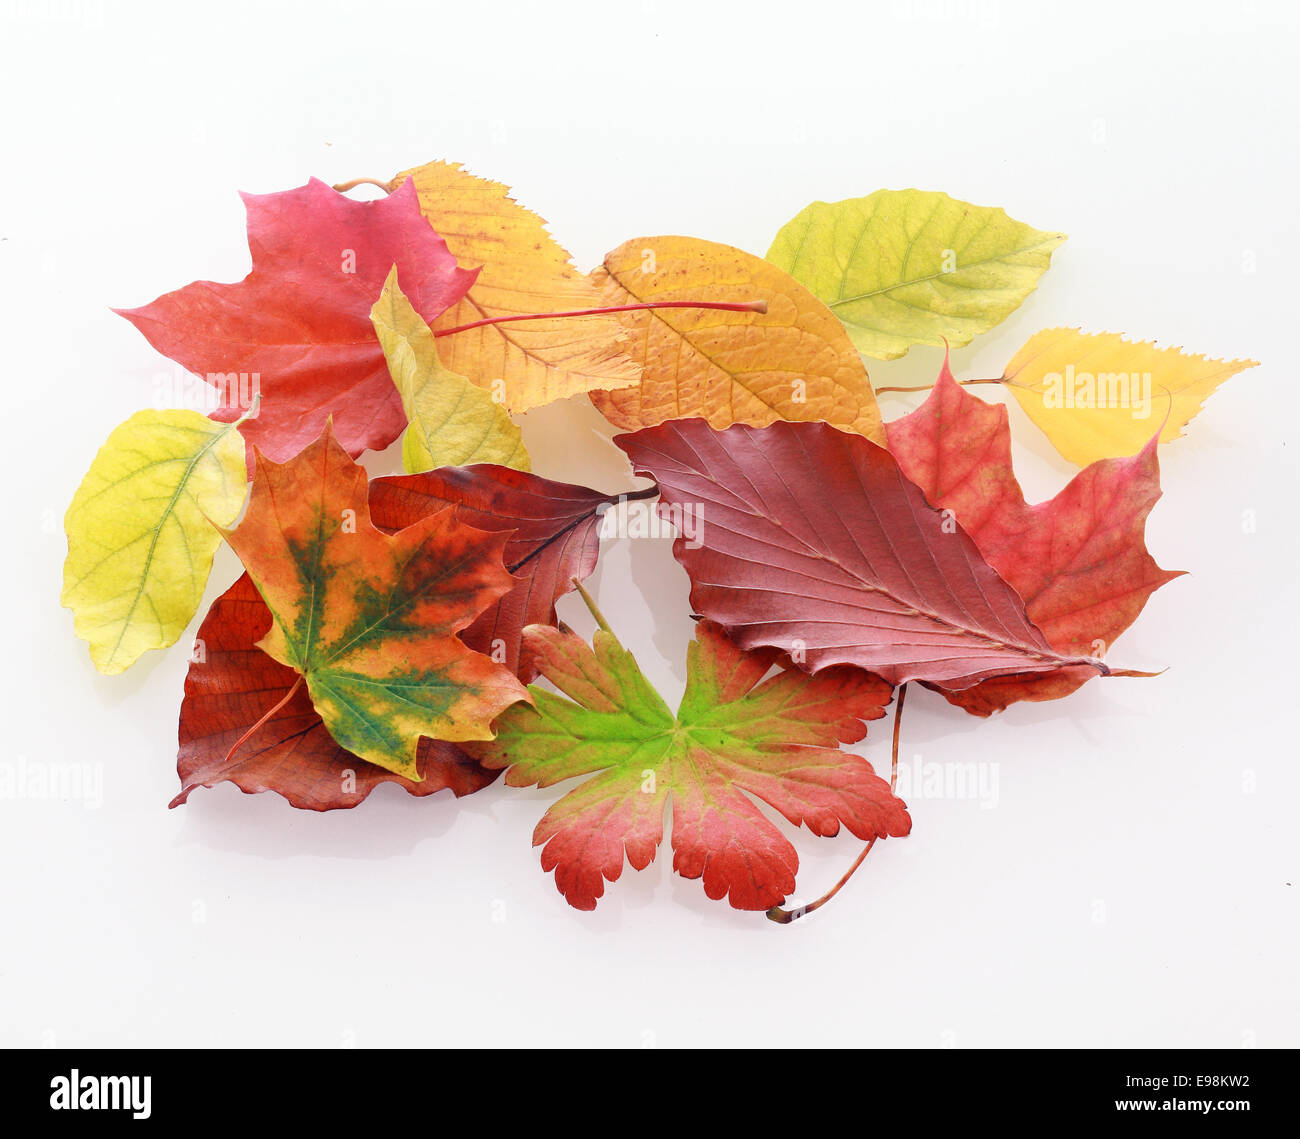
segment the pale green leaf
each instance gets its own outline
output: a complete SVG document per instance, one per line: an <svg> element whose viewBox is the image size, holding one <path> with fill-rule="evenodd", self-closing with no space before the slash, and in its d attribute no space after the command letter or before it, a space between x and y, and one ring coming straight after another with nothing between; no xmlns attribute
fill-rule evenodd
<svg viewBox="0 0 1300 1139"><path fill-rule="evenodd" d="M901 357L914 344L963 346L1007 317L1031 293L1065 235L1040 231L1011 218L1001 209L976 206L937 192L880 190L868 196L834 203L812 202L779 231L766 258L795 277L837 314L860 352L880 360Z"/></svg>

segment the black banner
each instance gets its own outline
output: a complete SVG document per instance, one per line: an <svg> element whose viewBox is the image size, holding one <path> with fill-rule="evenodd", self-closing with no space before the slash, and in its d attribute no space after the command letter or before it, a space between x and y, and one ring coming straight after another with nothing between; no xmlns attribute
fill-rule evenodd
<svg viewBox="0 0 1300 1139"><path fill-rule="evenodd" d="M560 1115L574 1111L573 1126L581 1132L621 1128L629 1117L668 1125L679 1112L705 1110L709 1118L732 1127L752 1118L776 1126L789 1114L806 1124L819 1116L848 1123L903 1125L923 1133L944 1124L984 1129L1005 1124L1103 1123L1136 1116L1141 1128L1202 1120L1236 1134L1268 1122L1295 1121L1297 1053L1289 1051L1213 1050L804 1051L784 1053L738 1050L687 1053L650 1049L617 1056L564 1050L532 1054L461 1050L441 1054L416 1050L213 1050L10 1050L0 1060L1 1120L39 1127L75 1125L88 1130L233 1124L282 1119L339 1129L402 1117L439 1129L452 1118L487 1111L497 1131L505 1114L552 1129Z"/></svg>

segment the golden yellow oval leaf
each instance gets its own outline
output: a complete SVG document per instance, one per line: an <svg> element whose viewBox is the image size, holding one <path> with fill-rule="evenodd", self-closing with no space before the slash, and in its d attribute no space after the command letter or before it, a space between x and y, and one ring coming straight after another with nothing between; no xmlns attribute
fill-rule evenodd
<svg viewBox="0 0 1300 1139"><path fill-rule="evenodd" d="M1153 342L1131 342L1114 333L1087 334L1073 328L1053 328L1036 333L1014 356L1001 377L1025 412L1066 459L1081 467L1099 459L1135 455L1159 428L1161 443L1179 437L1210 394L1227 378L1258 363L1251 360L1223 361L1183 352L1179 347L1157 348Z"/></svg>
<svg viewBox="0 0 1300 1139"><path fill-rule="evenodd" d="M740 421L762 427L779 420L822 421L858 432L884 445L883 429L866 368L838 318L806 288L771 263L729 246L687 237L669 236L630 240L609 254L592 278L602 286L608 306L665 301L767 302L766 314L686 308L622 313L623 322L632 334L631 354L644 371L639 387L591 394L596 407L614 424L630 431L678 418L701 417L718 429Z"/></svg>

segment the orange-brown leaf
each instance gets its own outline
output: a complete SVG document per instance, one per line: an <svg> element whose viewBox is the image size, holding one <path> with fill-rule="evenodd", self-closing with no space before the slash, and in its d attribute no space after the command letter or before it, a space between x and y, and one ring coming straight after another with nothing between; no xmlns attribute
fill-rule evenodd
<svg viewBox="0 0 1300 1139"><path fill-rule="evenodd" d="M661 301L766 302L767 313L674 309L623 313L622 319L634 338L629 350L644 371L639 387L592 394L593 403L614 425L631 431L673 419L699 417L718 430L739 422L762 427L780 420L822 421L884 443L883 428L865 366L841 323L820 300L786 273L766 261L725 245L681 236L633 239L610 253L592 277L604 287L605 303L611 306Z"/></svg>
<svg viewBox="0 0 1300 1139"><path fill-rule="evenodd" d="M457 635L514 585L501 557L508 534L486 532L462 523L451 506L389 536L370 521L365 471L348 457L328 430L291 461L279 465L259 455L247 512L239 527L226 535L273 613L274 623L258 647L303 675L313 703L334 738L351 752L408 778L418 778L417 751L420 736L455 741L492 738L490 720L527 693L512 673L485 655L468 649Z"/></svg>

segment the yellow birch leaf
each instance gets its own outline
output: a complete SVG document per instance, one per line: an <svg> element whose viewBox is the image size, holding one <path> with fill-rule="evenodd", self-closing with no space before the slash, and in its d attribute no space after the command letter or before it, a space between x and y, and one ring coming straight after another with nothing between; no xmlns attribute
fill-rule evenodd
<svg viewBox="0 0 1300 1139"><path fill-rule="evenodd" d="M467 297L438 318L433 328L443 330L494 317L591 309L602 304L590 281L572 265L570 255L547 233L544 220L512 199L506 185L469 175L457 164L438 161L398 174L390 184L395 189L409 177L414 181L423 213L464 268L483 267ZM439 352L445 366L485 388L502 381L506 408L516 413L590 390L624 387L637 383L639 371L623 352L625 333L615 316L597 316L523 321L483 327L439 338Z"/></svg>
<svg viewBox="0 0 1300 1139"><path fill-rule="evenodd" d="M227 527L237 518L247 494L244 441L235 424L218 423L190 409L139 411L117 427L97 454L73 498L64 520L68 544L61 601L73 611L76 634L89 643L92 662L104 675L120 674L147 651L172 645L188 626L202 597L221 536L213 524Z"/></svg>
<svg viewBox="0 0 1300 1139"><path fill-rule="evenodd" d="M1258 364L1251 360L1223 361L1182 352L1179 348L1158 348L1152 342L1130 342L1113 333L1087 334L1069 327L1043 330L1030 338L1007 365L1002 378L1024 411L1065 458L1081 468L1099 459L1135 455L1159 428L1161 443L1179 437L1210 394L1228 377Z"/></svg>
<svg viewBox="0 0 1300 1139"><path fill-rule="evenodd" d="M371 319L386 358L389 371L400 394L408 422L403 441L403 465L409 473L418 473L442 467L492 463L527 471L532 467L519 430L504 407L488 392L447 368L441 361L434 333L400 290L395 266L390 272L380 296L371 310Z"/></svg>
<svg viewBox="0 0 1300 1139"><path fill-rule="evenodd" d="M608 306L667 301L766 302L767 313L690 309L644 310L620 314L634 338L629 350L643 371L639 387L592 394L593 403L614 424L630 431L678 418L701 417L718 429L739 421L761 427L779 420L822 421L857 432L885 445L881 420L865 367L839 320L807 289L771 263L729 246L684 236L633 239L610 253L592 278L602 285Z"/></svg>

